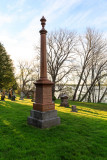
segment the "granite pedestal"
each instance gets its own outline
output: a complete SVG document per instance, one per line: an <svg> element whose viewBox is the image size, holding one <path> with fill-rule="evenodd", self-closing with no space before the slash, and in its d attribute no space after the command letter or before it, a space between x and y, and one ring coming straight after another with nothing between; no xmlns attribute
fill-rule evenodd
<svg viewBox="0 0 107 160"><path fill-rule="evenodd" d="M33 125L34 126L42 129L43 128L47 128L61 124L60 123L60 119L61 118L57 117L57 110L52 110L44 112L39 111L35 110L31 110L31 114L29 118L28 116L28 123L29 125Z"/></svg>

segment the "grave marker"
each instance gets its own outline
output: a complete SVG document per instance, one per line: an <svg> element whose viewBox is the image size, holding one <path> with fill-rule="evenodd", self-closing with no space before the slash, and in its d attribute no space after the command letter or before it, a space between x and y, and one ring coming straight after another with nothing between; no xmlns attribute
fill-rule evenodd
<svg viewBox="0 0 107 160"><path fill-rule="evenodd" d="M57 117L57 110L55 110L55 105L52 101L52 87L53 83L47 79L47 66L46 49L46 34L47 32L44 27L45 27L45 24L46 20L43 16L40 21L41 21L42 29L40 30L41 40L41 48L40 65L40 79L35 83L36 89L36 101L33 105L33 110L31 110L31 115L32 116L28 117L28 124L35 126L39 128L48 128L52 126L55 126L60 124L60 119L61 118Z"/></svg>

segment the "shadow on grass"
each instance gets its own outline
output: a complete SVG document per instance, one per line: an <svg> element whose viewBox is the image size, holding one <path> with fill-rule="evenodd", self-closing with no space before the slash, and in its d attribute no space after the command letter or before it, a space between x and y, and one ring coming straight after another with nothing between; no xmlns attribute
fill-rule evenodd
<svg viewBox="0 0 107 160"><path fill-rule="evenodd" d="M107 104L101 103L91 103L83 102L71 101L69 100L70 107L69 107L70 109L72 105L75 105L89 108L98 110L103 111L107 111ZM60 105L61 101L59 99L54 102Z"/></svg>
<svg viewBox="0 0 107 160"><path fill-rule="evenodd" d="M80 106L89 108L103 111L107 111L107 104L97 103L90 103L82 102L78 102L74 101L76 102L72 101L69 103L72 104Z"/></svg>
<svg viewBox="0 0 107 160"><path fill-rule="evenodd" d="M1 107L9 109L18 109L24 107L22 106L26 106L26 108L29 108L31 106L32 108L32 102L25 103L27 102L23 100L19 100L13 101L9 100L7 101L1 101L0 103L0 107Z"/></svg>
<svg viewBox="0 0 107 160"><path fill-rule="evenodd" d="M88 103L84 102L70 101L69 99L69 107L64 107L67 108L71 108L72 105L76 105L77 106L78 111L83 111L89 113L93 113L97 115L98 114L95 110L94 112L94 109L100 111L107 111L107 104L102 103L104 104L100 103ZM57 104L59 104L59 108L60 106L61 101L62 100L58 99L54 102ZM93 109L93 111L89 110L88 109L88 108ZM81 107L81 109L78 108L80 105Z"/></svg>
<svg viewBox="0 0 107 160"><path fill-rule="evenodd" d="M30 114L30 109L31 111L32 107L25 104L20 104L14 102L8 101L9 102L4 101L2 106L0 106L0 142L1 159L9 159L9 155L11 160L12 159L21 159L25 160L30 159L35 160L33 159L40 160L42 159L47 160L72 160L70 159L76 160L80 159L84 160L87 159L94 160L106 158L106 145L105 141L106 141L107 130L106 121L101 119L85 117L78 115L78 113L65 113L61 111L58 111L58 115L61 119L61 124L58 126L53 127L48 129L39 129L32 126L27 125L27 118ZM3 106L5 105L8 107L7 108Z"/></svg>

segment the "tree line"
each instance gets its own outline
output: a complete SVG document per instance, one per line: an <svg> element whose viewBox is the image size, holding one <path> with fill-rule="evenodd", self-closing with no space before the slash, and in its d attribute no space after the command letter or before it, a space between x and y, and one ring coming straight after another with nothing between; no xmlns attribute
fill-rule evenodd
<svg viewBox="0 0 107 160"><path fill-rule="evenodd" d="M10 90L8 89L13 88L15 90L17 88L17 84L15 76L14 71L13 63L9 55L8 55L6 50L2 43L0 43L0 90L7 89L5 90Z"/></svg>
<svg viewBox="0 0 107 160"><path fill-rule="evenodd" d="M85 34L84 32L81 36L76 33L66 29L62 29L48 33L47 38L47 61L48 75L49 79L53 81L54 83L52 90L52 94L54 98L56 92L60 92L65 89L67 84L71 85L75 84L75 88L73 92L72 90L72 100L75 101L83 101L85 100L89 102L101 102L104 97L107 93L107 40L105 39L103 34L94 29L88 28L87 28ZM39 71L40 47L36 45L35 49L38 54L32 62L33 63L24 62L26 61L20 62L19 63L19 73L16 77L18 83L18 87L21 91L25 92L25 94L34 87L33 82L37 80L39 77ZM0 83L2 82L0 78ZM103 86L103 90L102 92L102 88ZM97 87L97 91L96 93L96 89Z"/></svg>

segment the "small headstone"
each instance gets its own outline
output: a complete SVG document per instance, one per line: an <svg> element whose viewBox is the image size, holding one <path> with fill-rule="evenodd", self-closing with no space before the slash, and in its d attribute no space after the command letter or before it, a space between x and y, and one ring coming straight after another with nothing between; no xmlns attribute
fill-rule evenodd
<svg viewBox="0 0 107 160"><path fill-rule="evenodd" d="M9 90L8 99L11 99L11 95Z"/></svg>
<svg viewBox="0 0 107 160"><path fill-rule="evenodd" d="M13 94L12 88L11 90L9 90L8 100L9 99L11 99Z"/></svg>
<svg viewBox="0 0 107 160"><path fill-rule="evenodd" d="M69 107L68 98L68 97L65 93L62 97L61 95L61 102L60 106Z"/></svg>
<svg viewBox="0 0 107 160"><path fill-rule="evenodd" d="M2 95L1 97L1 101L5 101L5 96Z"/></svg>
<svg viewBox="0 0 107 160"><path fill-rule="evenodd" d="M36 95L36 91L35 90L32 96L32 100L30 101L35 102L36 98L35 99Z"/></svg>
<svg viewBox="0 0 107 160"><path fill-rule="evenodd" d="M30 97L28 93L27 98L28 100Z"/></svg>
<svg viewBox="0 0 107 160"><path fill-rule="evenodd" d="M5 92L3 90L1 97L1 101L5 101Z"/></svg>
<svg viewBox="0 0 107 160"><path fill-rule="evenodd" d="M70 111L74 112L77 112L76 106L74 105L72 105L72 110Z"/></svg>
<svg viewBox="0 0 107 160"><path fill-rule="evenodd" d="M21 96L19 100L23 100L24 98L24 94L25 93L21 92Z"/></svg>
<svg viewBox="0 0 107 160"><path fill-rule="evenodd" d="M15 95L12 95L11 100L14 101L15 101Z"/></svg>

